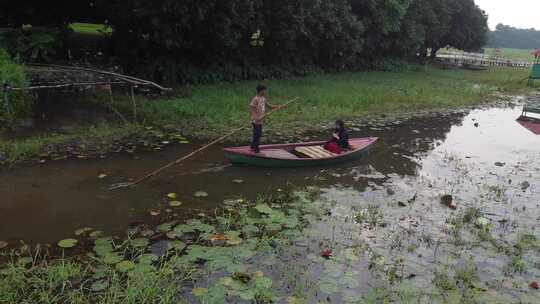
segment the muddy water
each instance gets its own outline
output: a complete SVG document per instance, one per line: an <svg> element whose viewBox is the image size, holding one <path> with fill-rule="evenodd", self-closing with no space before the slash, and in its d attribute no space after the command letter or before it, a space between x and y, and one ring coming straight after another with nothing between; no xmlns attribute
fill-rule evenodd
<svg viewBox="0 0 540 304"><path fill-rule="evenodd" d="M184 217L220 206L224 199L242 197L255 198L259 195L293 186L316 185L327 189L337 197L352 191L356 193L369 193L375 187L406 189L414 187L406 183L406 177L450 181L436 186L440 192L447 191L459 194L460 189L451 189L451 181L465 178L462 173L448 164L449 160L459 159L460 164L468 168L470 176L482 178L501 178L495 172L513 174L515 183L527 180L529 194L539 195L538 177L527 170L540 167L540 138L516 122L521 109L488 109L442 114L409 121L359 128L351 136L380 136L382 140L368 159L331 168L291 169L267 169L229 166L218 147L134 189L108 192L107 187L113 183L126 181L128 177L137 177L194 149L196 145L171 148L159 153L131 155L120 155L98 160L52 162L42 165L0 171L0 240L12 241L21 239L31 243L53 242L72 235L75 228L92 227L113 234L120 234L132 222L157 222L167 215L165 195L170 192L177 192L183 207L168 211ZM192 195L197 191L208 191L209 197L198 199ZM157 217L150 216L148 209L159 208L163 213ZM398 194L408 195L411 191L387 190ZM325 139L327 135L315 135L311 138ZM495 161L504 163L502 167L494 166ZM107 178L99 179L99 174L106 174ZM242 179L243 183L234 183L235 179ZM515 164L524 165L518 169Z"/></svg>

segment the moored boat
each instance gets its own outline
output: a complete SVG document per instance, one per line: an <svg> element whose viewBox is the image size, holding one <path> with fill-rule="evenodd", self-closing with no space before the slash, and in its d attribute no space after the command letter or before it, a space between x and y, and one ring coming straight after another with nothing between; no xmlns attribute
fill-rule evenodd
<svg viewBox="0 0 540 304"><path fill-rule="evenodd" d="M374 137L367 138L355 138L350 140L351 149L340 154L334 154L322 148L326 142L321 141L317 142L313 142L289 144L280 144L260 146L260 153L256 153L252 152L249 146L228 148L224 149L226 157L234 164L238 164L265 167L299 167L320 166L343 162L361 158L368 154L371 147L377 142L378 138Z"/></svg>

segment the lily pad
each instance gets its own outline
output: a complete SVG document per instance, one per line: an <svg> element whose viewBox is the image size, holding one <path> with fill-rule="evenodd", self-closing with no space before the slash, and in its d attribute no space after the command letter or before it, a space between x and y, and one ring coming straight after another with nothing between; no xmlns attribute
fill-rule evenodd
<svg viewBox="0 0 540 304"><path fill-rule="evenodd" d="M168 196L167 197L171 199L175 199L179 196L175 193L170 193L166 195Z"/></svg>
<svg viewBox="0 0 540 304"><path fill-rule="evenodd" d="M29 264L33 263L33 259L30 257L22 257L17 260L18 265L25 266Z"/></svg>
<svg viewBox="0 0 540 304"><path fill-rule="evenodd" d="M210 195L206 192L202 191L198 191L194 193L194 196L198 198L205 198L209 196Z"/></svg>
<svg viewBox="0 0 540 304"><path fill-rule="evenodd" d="M481 217L476 220L476 225L479 227L486 227L490 224L490 220L486 218L482 217Z"/></svg>
<svg viewBox="0 0 540 304"><path fill-rule="evenodd" d="M180 241L171 241L169 244L169 249L173 249L176 250L181 251L186 248L186 244Z"/></svg>
<svg viewBox="0 0 540 304"><path fill-rule="evenodd" d="M83 228L82 228L75 230L75 235L79 236L87 233L93 230L93 228L87 227Z"/></svg>
<svg viewBox="0 0 540 304"><path fill-rule="evenodd" d="M8 242L2 241L0 241L0 249L2 249L8 246L9 245Z"/></svg>
<svg viewBox="0 0 540 304"><path fill-rule="evenodd" d="M96 239L94 238L98 238L101 237L104 233L103 231L97 230L92 232L89 235L90 237Z"/></svg>
<svg viewBox="0 0 540 304"><path fill-rule="evenodd" d="M208 289L204 288L193 288L192 291L193 295L195 295L197 297L201 297L208 293Z"/></svg>
<svg viewBox="0 0 540 304"><path fill-rule="evenodd" d="M149 242L149 240L145 238L138 238L131 241L132 246L138 248L144 248L148 246Z"/></svg>
<svg viewBox="0 0 540 304"><path fill-rule="evenodd" d="M232 181L232 182L238 184L242 184L244 181L241 179L235 179L233 180Z"/></svg>
<svg viewBox="0 0 540 304"><path fill-rule="evenodd" d="M107 264L112 265L119 263L124 259L118 255L113 253L109 253L103 258L103 262Z"/></svg>
<svg viewBox="0 0 540 304"><path fill-rule="evenodd" d="M91 290L95 292L99 292L105 290L109 285L110 284L106 281L97 281L93 283L90 288L91 288Z"/></svg>
<svg viewBox="0 0 540 304"><path fill-rule="evenodd" d="M134 269L136 264L131 261L125 260L116 265L115 267L118 271L123 272L128 272Z"/></svg>
<svg viewBox="0 0 540 304"><path fill-rule="evenodd" d="M159 209L150 209L149 212L151 216L159 216L161 212Z"/></svg>
<svg viewBox="0 0 540 304"><path fill-rule="evenodd" d="M230 231L226 233L225 232L226 242L227 244L235 246L240 244L244 241L243 240L239 235L241 234L237 231Z"/></svg>
<svg viewBox="0 0 540 304"><path fill-rule="evenodd" d="M74 239L65 239L58 242L58 246L62 248L72 248L76 246L78 242L78 240Z"/></svg>
<svg viewBox="0 0 540 304"><path fill-rule="evenodd" d="M158 226L157 229L162 232L167 232L171 230L174 224L175 223L170 222L169 223L165 223Z"/></svg>
<svg viewBox="0 0 540 304"><path fill-rule="evenodd" d="M98 175L98 177L99 179L103 179L107 177L109 175L105 174L102 174Z"/></svg>
<svg viewBox="0 0 540 304"><path fill-rule="evenodd" d="M171 207L178 207L182 205L183 203L179 201L170 201L169 204Z"/></svg>
<svg viewBox="0 0 540 304"><path fill-rule="evenodd" d="M255 209L260 213L267 214L271 214L273 210L274 209L270 208L267 204L260 204L255 207Z"/></svg>

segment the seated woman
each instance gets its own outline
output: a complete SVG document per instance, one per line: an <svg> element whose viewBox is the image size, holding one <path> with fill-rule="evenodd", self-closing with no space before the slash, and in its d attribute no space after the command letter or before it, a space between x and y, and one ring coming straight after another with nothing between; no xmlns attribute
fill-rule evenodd
<svg viewBox="0 0 540 304"><path fill-rule="evenodd" d="M331 140L325 144L324 148L329 151L335 154L341 154L345 149L345 151L350 149L349 138L344 122L341 120L337 120L335 126L336 127L334 131L333 136Z"/></svg>

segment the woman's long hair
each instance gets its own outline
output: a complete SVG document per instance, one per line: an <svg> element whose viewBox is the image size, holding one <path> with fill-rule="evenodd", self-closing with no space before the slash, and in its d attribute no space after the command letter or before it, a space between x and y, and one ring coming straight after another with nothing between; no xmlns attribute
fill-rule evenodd
<svg viewBox="0 0 540 304"><path fill-rule="evenodd" d="M340 132L345 130L345 124L343 120L337 120L335 123L337 127L337 131Z"/></svg>

